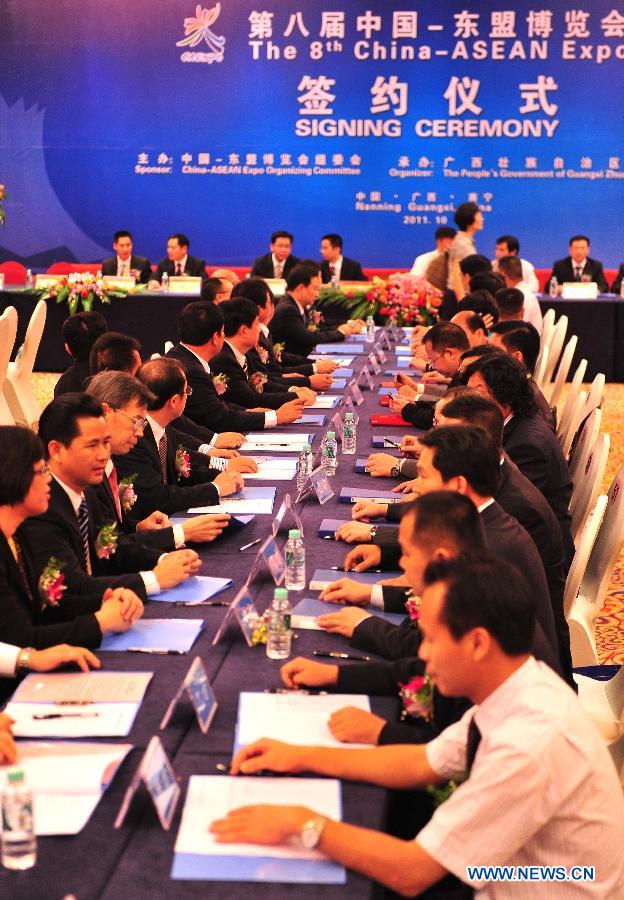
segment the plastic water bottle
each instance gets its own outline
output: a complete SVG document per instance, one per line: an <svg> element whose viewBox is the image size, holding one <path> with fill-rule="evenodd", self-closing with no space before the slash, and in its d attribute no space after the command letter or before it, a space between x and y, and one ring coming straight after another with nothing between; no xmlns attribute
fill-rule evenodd
<svg viewBox="0 0 624 900"><path fill-rule="evenodd" d="M297 464L296 483L298 491L302 490L309 476L313 470L314 458L312 453L310 444L304 444L303 449L299 457Z"/></svg>
<svg viewBox="0 0 624 900"><path fill-rule="evenodd" d="M292 638L291 615L291 609L288 597L288 590L281 588L275 588L274 597L269 613L268 630L266 652L268 658L280 660L290 657Z"/></svg>
<svg viewBox="0 0 624 900"><path fill-rule="evenodd" d="M323 441L322 452L322 467L327 476L333 476L337 468L337 443L334 431L328 431Z"/></svg>
<svg viewBox="0 0 624 900"><path fill-rule="evenodd" d="M342 440L342 454L354 455L356 452L356 424L353 412L347 411L344 416Z"/></svg>
<svg viewBox="0 0 624 900"><path fill-rule="evenodd" d="M13 870L27 870L36 864L36 840L33 816L33 803L32 792L26 787L23 770L16 770L8 773L8 782L2 794L2 843L1 850L3 867Z"/></svg>
<svg viewBox="0 0 624 900"><path fill-rule="evenodd" d="M306 580L305 567L305 549L299 529L293 529L289 531L289 536L285 546L285 561L286 565L285 574L285 585L288 590L300 591L305 589Z"/></svg>
<svg viewBox="0 0 624 900"><path fill-rule="evenodd" d="M375 325L373 315L368 315L366 322L366 342L374 342L375 338Z"/></svg>
<svg viewBox="0 0 624 900"><path fill-rule="evenodd" d="M169 288L169 276L167 272L164 272L162 276L161 285L161 290L164 292L168 292Z"/></svg>
<svg viewBox="0 0 624 900"><path fill-rule="evenodd" d="M26 272L26 289L30 291L33 287L34 283L32 271L29 267Z"/></svg>
<svg viewBox="0 0 624 900"><path fill-rule="evenodd" d="M557 278L553 276L550 281L549 291L549 295L555 299L558 295L558 282Z"/></svg>

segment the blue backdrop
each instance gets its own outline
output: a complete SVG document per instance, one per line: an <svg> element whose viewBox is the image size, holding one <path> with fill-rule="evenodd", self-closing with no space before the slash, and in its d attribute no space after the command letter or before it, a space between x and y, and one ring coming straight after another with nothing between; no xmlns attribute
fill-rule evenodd
<svg viewBox="0 0 624 900"><path fill-rule="evenodd" d="M225 0L220 4L176 0L160 5L151 0L55 0L5 0L0 7L0 179L9 192L6 229L0 231L0 256L40 265L59 259L97 260L109 252L113 230L127 227L134 233L136 250L156 259L163 255L167 234L181 229L191 236L191 252L212 262L246 264L268 248L268 234L277 227L294 231L297 256L318 256L319 237L328 230L343 233L346 253L369 265L410 265L415 254L431 247L435 226L452 222L452 208L466 198L483 204L487 223L478 246L489 255L498 234L511 231L520 237L523 255L542 267L567 252L567 238L577 230L591 235L593 254L612 267L624 257L621 245L624 161L622 99L624 44L624 8L614 9L612 0L592 0L591 4L516 2L513 11L493 2L408 3L299 0Z"/></svg>

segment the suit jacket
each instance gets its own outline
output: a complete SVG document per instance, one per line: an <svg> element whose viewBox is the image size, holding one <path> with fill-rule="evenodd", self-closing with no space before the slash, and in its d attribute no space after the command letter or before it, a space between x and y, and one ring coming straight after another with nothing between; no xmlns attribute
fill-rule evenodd
<svg viewBox="0 0 624 900"><path fill-rule="evenodd" d="M568 510L572 491L572 487L567 464L564 458L557 437L538 413L532 416L524 417L514 416L503 428L503 449L520 470L542 493L555 513L560 525L568 568L574 554L574 545L570 535L570 517Z"/></svg>
<svg viewBox="0 0 624 900"><path fill-rule="evenodd" d="M360 281L365 282L369 280L364 273L359 262L345 257L343 257L340 275L340 281ZM328 283L331 281L330 266L329 262L323 261L321 264L321 274L323 283Z"/></svg>
<svg viewBox="0 0 624 900"><path fill-rule="evenodd" d="M130 259L130 269L139 271L139 275L138 279L139 283L146 283L153 277L150 260L147 257L137 256L133 254ZM113 276L117 276L118 266L117 255L102 260L101 270L103 275Z"/></svg>
<svg viewBox="0 0 624 900"><path fill-rule="evenodd" d="M210 443L215 435L213 430L197 424L192 419L184 414L173 421L171 425L175 432L186 437L184 438L189 442L191 447L195 450L201 445Z"/></svg>
<svg viewBox="0 0 624 900"><path fill-rule="evenodd" d="M269 254L256 258L251 271L251 275L263 278L274 278L274 270L272 254L268 253ZM285 260L282 277L286 278L290 272L300 261L297 257L290 255Z"/></svg>
<svg viewBox="0 0 624 900"><path fill-rule="evenodd" d="M570 256L555 261L551 275L545 287L545 292L549 292L551 279L555 277L559 284L575 281L575 265ZM602 262L587 257L581 276L589 276L589 280L597 283L599 292L604 293L608 292L608 285L605 279Z"/></svg>
<svg viewBox="0 0 624 900"><path fill-rule="evenodd" d="M263 430L265 422L264 413L254 413L236 405L225 402L216 392L211 374L207 373L195 355L181 344L177 344L166 355L180 360L185 370L188 383L193 389L193 394L187 398L186 414L197 424L218 432L233 430L241 432Z"/></svg>
<svg viewBox="0 0 624 900"><path fill-rule="evenodd" d="M290 386L301 386L310 387L309 375L314 373L313 363L304 360L298 365L285 365L276 357L272 338L269 331L268 337L261 330L258 347L266 351L267 361L263 363L257 348L249 352L253 356L255 365L262 371L274 382L283 385L285 390ZM285 372L291 375L296 373L297 377L284 378Z"/></svg>
<svg viewBox="0 0 624 900"><path fill-rule="evenodd" d="M230 402L245 408L264 407L275 410L297 397L292 393L288 393L281 385L273 384L268 380L263 389L260 393L252 385L251 380L255 374L265 374L255 361L260 359L257 355L255 360L253 354L247 354L248 375L247 376L237 360L232 349L228 344L224 343L221 352L212 359L210 363L211 371L217 374L224 374L227 378L227 388L222 396L226 402Z"/></svg>
<svg viewBox="0 0 624 900"><path fill-rule="evenodd" d="M276 307L274 315L269 327L274 341L284 343L286 351L302 356L306 356L315 348L318 343L344 341L344 335L340 331L327 329L322 327L315 331L308 330L307 323L308 312L303 319L298 306L290 295L286 294Z"/></svg>
<svg viewBox="0 0 624 900"><path fill-rule="evenodd" d="M538 406L538 411L552 430L556 432L556 409L553 409L549 404L540 388L531 377L529 381L534 398Z"/></svg>
<svg viewBox="0 0 624 900"><path fill-rule="evenodd" d="M173 532L173 527L139 532L136 531L136 522L127 511L122 508L120 518L108 477L105 474L102 484L92 490L99 504L102 516L107 521L117 521L120 530L124 533L127 541L133 541L143 546L151 552L167 553L176 550Z"/></svg>
<svg viewBox="0 0 624 900"><path fill-rule="evenodd" d="M77 360L61 375L54 388L54 396L55 398L65 393L72 392L84 392L86 380L90 378L90 366L89 359L86 360Z"/></svg>
<svg viewBox="0 0 624 900"><path fill-rule="evenodd" d="M203 279L207 279L205 260L192 256L188 253L183 275L194 277L200 277ZM156 273L152 277L159 281L162 281L162 275L166 272L170 278L175 275L176 266L175 262L166 257L158 262Z"/></svg>
<svg viewBox="0 0 624 900"><path fill-rule="evenodd" d="M621 263L619 267L618 273L612 285L611 290L612 293L619 295L621 288L622 280L624 277L624 263Z"/></svg>
<svg viewBox="0 0 624 900"><path fill-rule="evenodd" d="M38 571L42 572L50 558L54 557L64 563L63 571L67 588L63 595L63 610L49 607L46 614L55 619L61 614L72 617L87 612L95 612L100 607L102 595L107 588L126 587L132 589L143 601L147 597L143 580L138 573L141 569L150 569L155 565L160 554L149 552L143 547L131 546L120 536L115 553L107 561L98 557L95 545L97 536L102 526L112 521L104 519L96 497L91 489L87 488L85 494L89 511L89 547L92 576L87 573L83 544L78 525L78 520L68 495L54 477L51 482L51 493L48 511L42 515L27 519L22 526L28 537L33 550Z"/></svg>
<svg viewBox="0 0 624 900"><path fill-rule="evenodd" d="M429 430L433 425L433 421L435 413L435 407L439 397L435 400L431 400L421 399L416 402L406 404L403 408L401 412L402 417L416 428L424 430ZM463 384L463 375L460 369L451 379L447 387L448 388ZM440 395L444 396L446 390Z"/></svg>
<svg viewBox="0 0 624 900"><path fill-rule="evenodd" d="M143 435L132 450L127 454L113 458L120 479L135 473L134 485L137 499L132 511L137 519L144 518L157 509L169 515L196 506L214 505L219 503L219 493L210 480L219 473L206 466L207 457L190 451L191 472L188 478L180 477L175 464L177 450L181 446L170 426L165 429L168 438L167 455L167 484L163 483L159 452L149 423Z"/></svg>

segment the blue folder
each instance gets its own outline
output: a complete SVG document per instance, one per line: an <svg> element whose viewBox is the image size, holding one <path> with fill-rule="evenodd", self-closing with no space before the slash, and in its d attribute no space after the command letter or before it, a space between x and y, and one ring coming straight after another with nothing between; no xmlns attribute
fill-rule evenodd
<svg viewBox="0 0 624 900"><path fill-rule="evenodd" d="M194 603L209 599L232 586L232 580L227 578L212 577L199 575L191 577L174 588L164 591L157 595L153 595L148 599L155 601L172 603L179 602Z"/></svg>
<svg viewBox="0 0 624 900"><path fill-rule="evenodd" d="M411 350L409 346L397 346L395 349L395 354L400 357L405 356L411 356Z"/></svg>
<svg viewBox="0 0 624 900"><path fill-rule="evenodd" d="M361 474L367 474L367 462L368 462L367 458L360 458L355 461L354 472Z"/></svg>
<svg viewBox="0 0 624 900"><path fill-rule="evenodd" d="M255 518L254 514L243 515L235 516L230 514L230 519L227 527L230 528L242 527L246 525ZM195 518L196 514L180 514L175 517L170 517L169 521L171 525L179 524L183 524L191 518Z"/></svg>
<svg viewBox="0 0 624 900"><path fill-rule="evenodd" d="M375 584L381 580L393 579L398 578L405 574L401 571L395 571L381 572L377 571L357 572L348 571L350 572L337 571L333 569L316 569L313 574L310 580L310 584L317 582L323 582L332 583L344 577L350 578L362 584ZM318 588L309 587L310 591Z"/></svg>
<svg viewBox="0 0 624 900"><path fill-rule="evenodd" d="M328 343L323 343L316 346L316 354L329 355L340 355L345 358L358 354L363 354L367 352L367 348L364 344Z"/></svg>
<svg viewBox="0 0 624 900"><path fill-rule="evenodd" d="M175 853L171 875L172 880L240 881L256 881L270 883L331 884L346 884L346 870L341 866L329 860L280 859L267 856L258 857L222 856L182 853Z"/></svg>
<svg viewBox="0 0 624 900"><path fill-rule="evenodd" d="M335 532L339 530L343 525L348 524L349 520L343 520L326 518L322 520L319 527L319 537L323 539L333 539Z"/></svg>
<svg viewBox="0 0 624 900"><path fill-rule="evenodd" d="M303 616L311 616L316 618L324 614L337 612L345 606L333 603L325 602L315 598L303 598L292 610L292 615ZM399 624L405 619L405 615L398 613L389 613L378 610L368 606L361 606L360 608L395 625ZM345 576L349 578L349 573Z"/></svg>
<svg viewBox="0 0 624 900"><path fill-rule="evenodd" d="M295 423L298 425L311 425L322 426L326 424L327 420L327 416L320 414L314 414L304 413L300 419Z"/></svg>
<svg viewBox="0 0 624 900"><path fill-rule="evenodd" d="M361 499L365 500L378 498L384 502L393 503L400 501L403 495L390 491L376 490L374 486L361 488L353 487L345 487L341 488L339 496L339 503L353 503L355 499Z"/></svg>
<svg viewBox="0 0 624 900"><path fill-rule="evenodd" d="M346 388L347 382L347 378L333 378L332 385L328 388L328 392L337 390L342 391Z"/></svg>
<svg viewBox="0 0 624 900"><path fill-rule="evenodd" d="M163 649L188 653L204 627L204 622L199 619L140 619L134 623L129 630L121 634L106 634L103 639L99 649L110 651L125 651L130 648Z"/></svg>
<svg viewBox="0 0 624 900"><path fill-rule="evenodd" d="M397 388L393 387L381 387L378 391L378 395L380 396L393 395L397 394Z"/></svg>
<svg viewBox="0 0 624 900"><path fill-rule="evenodd" d="M345 367L340 367L331 374L336 379L349 379L353 377L354 369Z"/></svg>

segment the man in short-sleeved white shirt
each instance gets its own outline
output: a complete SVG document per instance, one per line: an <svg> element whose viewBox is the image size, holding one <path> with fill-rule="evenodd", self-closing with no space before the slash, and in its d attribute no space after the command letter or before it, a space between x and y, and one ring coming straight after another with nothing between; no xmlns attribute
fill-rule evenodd
<svg viewBox="0 0 624 900"><path fill-rule="evenodd" d="M523 279L520 259L514 256L500 257L498 269L505 281L506 287L511 288L516 288L521 291L524 297L524 307L523 320L532 324L537 330L540 335L543 327L543 319L538 300L529 286Z"/></svg>
<svg viewBox="0 0 624 900"><path fill-rule="evenodd" d="M535 293L539 292L539 282L535 272L535 268L529 261L518 256L520 247L518 239L512 235L504 235L496 239L495 252L495 258L492 262L493 271L498 271L498 260L505 256L513 255L519 257L522 268L522 280L527 284L531 291Z"/></svg>
<svg viewBox="0 0 624 900"><path fill-rule="evenodd" d="M435 259L441 254L447 252L456 233L454 228L447 226L440 226L435 233L435 249L431 251L421 254L415 258L410 274L419 277L425 277L430 264Z"/></svg>

